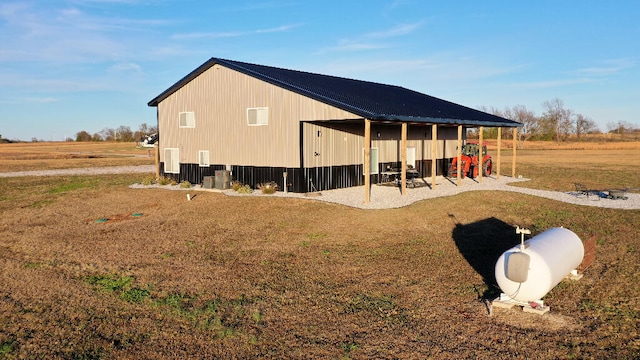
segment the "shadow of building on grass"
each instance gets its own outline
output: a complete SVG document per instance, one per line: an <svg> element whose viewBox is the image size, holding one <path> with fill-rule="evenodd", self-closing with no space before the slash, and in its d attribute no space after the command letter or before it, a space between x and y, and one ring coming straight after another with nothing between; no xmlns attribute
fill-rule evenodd
<svg viewBox="0 0 640 360"><path fill-rule="evenodd" d="M486 286L486 290L482 293L477 289L479 297L483 299L492 300L500 294L500 290L497 284L495 276L495 264L504 251L520 243L520 238L515 232L515 227L500 220L492 217L483 220L468 224L461 224L455 219L455 215L448 214L456 223L452 236L459 251L476 272L481 275Z"/></svg>

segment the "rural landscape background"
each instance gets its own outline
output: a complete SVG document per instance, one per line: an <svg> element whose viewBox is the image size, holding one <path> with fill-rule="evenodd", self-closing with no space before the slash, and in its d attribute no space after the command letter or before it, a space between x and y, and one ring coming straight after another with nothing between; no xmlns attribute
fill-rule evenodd
<svg viewBox="0 0 640 360"><path fill-rule="evenodd" d="M307 199L229 196L213 192L199 192L188 202L183 191L129 188L153 173L88 176L0 177L0 358L108 359L113 358L323 358L335 359L512 358L603 358L632 359L640 357L640 250L640 210L619 210L573 205L511 192L471 192L419 202L401 209L364 210ZM498 255L520 241L513 228L517 225L531 229L534 234L559 225L574 231L582 240L597 236L596 260L579 282L564 281L543 298L552 310L543 316L523 313L520 309L495 309L490 317L486 303L499 293L492 273ZM517 174L530 179L517 186L569 192L577 181L594 188L640 188L640 141L613 142L603 138L588 142L519 142ZM154 164L153 155L129 142L41 142L0 144L0 164L4 172L43 169ZM510 148L502 153L502 176L511 174ZM491 154L495 156L495 140L488 140Z"/></svg>

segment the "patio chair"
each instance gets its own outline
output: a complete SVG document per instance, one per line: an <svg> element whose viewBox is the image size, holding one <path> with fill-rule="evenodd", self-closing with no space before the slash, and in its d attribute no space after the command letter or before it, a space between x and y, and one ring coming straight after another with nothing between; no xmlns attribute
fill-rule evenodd
<svg viewBox="0 0 640 360"><path fill-rule="evenodd" d="M589 199L590 195L595 195L597 196L597 200L600 200L600 191L588 189L586 185L579 183L573 183L575 184L576 192L576 196L585 196Z"/></svg>

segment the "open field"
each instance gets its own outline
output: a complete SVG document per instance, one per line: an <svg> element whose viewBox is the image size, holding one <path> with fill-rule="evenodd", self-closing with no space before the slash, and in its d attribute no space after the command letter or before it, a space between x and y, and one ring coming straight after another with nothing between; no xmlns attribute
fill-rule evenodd
<svg viewBox="0 0 640 360"><path fill-rule="evenodd" d="M575 190L574 182L584 183L593 189L622 188L640 188L640 160L640 143L634 143L635 147L572 150L564 149L550 150L544 149L518 150L517 155L516 175L521 175L532 180L527 182L519 183L518 186L522 186L547 190L566 191ZM502 173L511 175L511 150L505 150L502 154Z"/></svg>
<svg viewBox="0 0 640 360"><path fill-rule="evenodd" d="M22 143L0 144L0 163L2 172L24 171L31 170L94 167L107 166L142 165L154 164L154 149L136 148L135 143L97 142L41 142L39 143Z"/></svg>
<svg viewBox="0 0 640 360"><path fill-rule="evenodd" d="M184 192L155 189L131 189L127 185L141 181L145 174L0 178L0 358L67 358L90 359L129 358L312 358L346 359L395 358L628 358L640 358L640 211L582 207L515 193L499 192L469 192L451 197L423 201L401 209L365 210L301 199L266 197L231 197L203 191L187 202ZM529 227L535 234L554 226L564 226L585 239L597 235L597 259L579 282L564 281L543 298L552 311L543 316L495 308L491 317L483 300L498 295L493 272L497 256L518 242L513 226ZM640 145L630 149L572 150L523 150L518 153L518 173L532 179L521 186L569 191L576 181L595 187L640 187L638 176ZM510 150L502 155L503 174L510 174ZM122 165L116 157L86 160L106 162ZM59 160L48 159L45 165L57 168Z"/></svg>

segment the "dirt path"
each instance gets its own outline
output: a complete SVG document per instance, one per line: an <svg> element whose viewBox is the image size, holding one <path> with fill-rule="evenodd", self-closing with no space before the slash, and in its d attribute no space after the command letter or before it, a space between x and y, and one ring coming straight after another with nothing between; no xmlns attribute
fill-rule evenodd
<svg viewBox="0 0 640 360"><path fill-rule="evenodd" d="M78 168L47 170L39 170L25 171L0 173L0 177L11 177L34 176L48 176L71 175L90 175L111 174L134 173L155 173L155 165L139 165L137 166L121 166Z"/></svg>

